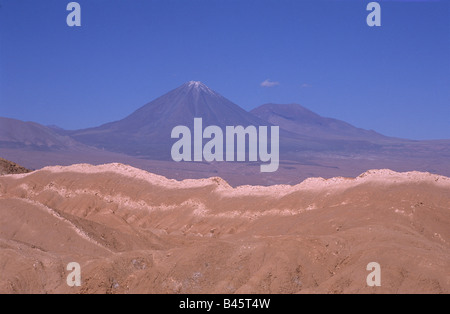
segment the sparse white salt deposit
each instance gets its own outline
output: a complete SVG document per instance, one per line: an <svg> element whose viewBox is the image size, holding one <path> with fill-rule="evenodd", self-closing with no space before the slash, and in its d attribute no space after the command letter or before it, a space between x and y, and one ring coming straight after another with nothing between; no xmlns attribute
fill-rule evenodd
<svg viewBox="0 0 450 314"><path fill-rule="evenodd" d="M14 174L9 174L0 176L1 177L3 177L15 179L19 179L24 178L28 176L33 174L35 172L28 172L30 173Z"/></svg>
<svg viewBox="0 0 450 314"><path fill-rule="evenodd" d="M51 208L39 202L33 200L21 198L16 198L16 199L26 203L30 204L39 208L43 210L51 215L60 221L69 225L72 230L82 238L87 241L96 245L106 250L111 253L113 252L93 239L85 232L78 227L69 220L61 216L61 215Z"/></svg>
<svg viewBox="0 0 450 314"><path fill-rule="evenodd" d="M291 186L291 185L257 186L241 186L234 188L216 188L222 197L257 196L261 196L276 197L280 198L295 192L304 191L316 191L325 190L330 193L336 192L362 184L368 183L385 184L410 183L427 183L450 188L450 178L433 174L414 171L412 172L399 173L388 169L383 169L379 170L370 170L362 174L356 178L337 177L328 179L320 178L309 178L297 185Z"/></svg>
<svg viewBox="0 0 450 314"><path fill-rule="evenodd" d="M291 192L294 186L286 185L260 186L244 185L246 186L239 186L235 188L228 186L221 186L217 187L215 191L219 193L223 197L235 197L256 196L270 196L272 197L277 196L281 197Z"/></svg>
<svg viewBox="0 0 450 314"><path fill-rule="evenodd" d="M397 183L431 183L439 186L443 186L450 187L450 178L426 172L420 172L416 171L400 173L387 169L383 169L379 170L370 170L364 173L355 179L356 181L361 182L367 182L390 183L390 184Z"/></svg>
<svg viewBox="0 0 450 314"><path fill-rule="evenodd" d="M184 205L194 205L190 203L186 204L186 202L179 205L170 205L166 204L150 205L146 201L142 200L137 201L132 199L131 198L121 194L122 193L111 195L113 194L103 194L100 190L88 189L82 189L68 190L67 188L54 185L48 185L42 190L47 191L51 191L55 193L64 198L73 198L81 196L94 196L101 199L106 203L113 203L130 209L137 210L144 210L148 212L161 211L167 211L174 210ZM27 195L34 197L40 194L34 191L28 184L22 184L17 187L26 191Z"/></svg>
<svg viewBox="0 0 450 314"><path fill-rule="evenodd" d="M43 171L48 171L52 173L63 173L70 172L86 174L93 174L106 173L110 172L134 179L141 179L153 185L170 189L198 188L217 184L214 178L204 179L190 179L179 181L173 179L169 179L163 176L157 175L143 170L119 163L113 163L111 164L107 164L95 166L87 164L80 164L69 166L58 166L46 167L40 170Z"/></svg>
<svg viewBox="0 0 450 314"><path fill-rule="evenodd" d="M218 177L203 179L189 179L181 181L171 179L129 166L118 163L113 163L96 166L85 164L79 164L65 167L59 166L47 167L38 171L48 171L52 173L62 173L71 172L88 174L111 173L115 173L129 178L143 180L153 185L168 189L181 189L200 188L210 186L214 186L217 194L221 197L227 197L264 196L280 198L295 192L304 191L316 191L325 190L330 193L337 192L344 189L367 183L385 184L410 183L420 183L424 182L444 187L450 187L450 178L433 174L414 171L412 172L399 173L388 169L374 170L370 170L362 174L356 178L351 178L337 177L328 179L320 178L310 178L297 185L249 186L251 185L241 186L233 188L224 180ZM32 174L12 175L16 178L24 177Z"/></svg>

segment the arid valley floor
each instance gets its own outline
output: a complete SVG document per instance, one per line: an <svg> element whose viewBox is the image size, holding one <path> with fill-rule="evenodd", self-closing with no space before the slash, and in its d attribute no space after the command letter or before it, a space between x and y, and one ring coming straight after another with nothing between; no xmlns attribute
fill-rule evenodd
<svg viewBox="0 0 450 314"><path fill-rule="evenodd" d="M387 170L371 170L354 179L344 178L325 179L313 178L294 186L282 185L266 187L250 186L232 187L220 178L175 181L121 164L94 166L84 164L65 167L48 167L31 173L0 176L0 293L423 293L450 293L450 178L419 172L398 173ZM80 263L82 272L82 287L68 287L66 265L70 262ZM381 265L382 287L367 287L367 266L372 261Z"/></svg>

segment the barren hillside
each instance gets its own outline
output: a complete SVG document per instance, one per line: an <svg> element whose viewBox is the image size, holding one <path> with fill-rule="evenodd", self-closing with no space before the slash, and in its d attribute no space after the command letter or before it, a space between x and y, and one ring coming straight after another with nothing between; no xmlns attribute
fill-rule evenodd
<svg viewBox="0 0 450 314"><path fill-rule="evenodd" d="M0 175L11 174L16 174L27 173L31 171L15 163L2 158L0 158Z"/></svg>
<svg viewBox="0 0 450 314"><path fill-rule="evenodd" d="M77 165L66 167L50 167L28 174L0 176L0 293L314 293L450 293L450 178L418 172L398 173L387 170L372 170L356 178L309 179L296 186L244 186L233 188L220 178L175 181L121 164L110 164L101 166ZM380 263L382 271L382 287L372 288L366 286L366 265L371 262ZM82 287L70 289L66 284L68 262L78 262L82 268Z"/></svg>

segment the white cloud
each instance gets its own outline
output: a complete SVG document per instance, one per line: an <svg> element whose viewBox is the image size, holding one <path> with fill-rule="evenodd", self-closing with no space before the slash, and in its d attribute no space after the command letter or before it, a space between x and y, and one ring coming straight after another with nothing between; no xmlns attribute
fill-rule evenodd
<svg viewBox="0 0 450 314"><path fill-rule="evenodd" d="M305 83L300 86L303 88L308 88L312 87L312 85Z"/></svg>
<svg viewBox="0 0 450 314"><path fill-rule="evenodd" d="M260 84L260 86L264 87L268 87L269 88L274 87L280 85L280 83L278 82L270 81L270 79L266 79L265 81Z"/></svg>

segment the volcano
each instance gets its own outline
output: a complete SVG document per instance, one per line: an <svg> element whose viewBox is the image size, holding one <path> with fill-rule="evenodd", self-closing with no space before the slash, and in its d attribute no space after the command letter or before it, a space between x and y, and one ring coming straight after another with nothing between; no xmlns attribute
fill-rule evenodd
<svg viewBox="0 0 450 314"><path fill-rule="evenodd" d="M171 160L170 152L172 144L171 135L172 129L180 124L192 128L195 116L203 118L204 125L216 125L222 127L229 125L241 125L245 127L251 125L267 125L267 123L238 106L200 82L190 81L145 105L124 119L93 128L75 131L70 133L73 138L82 143L110 151L122 153L146 159L161 160Z"/></svg>
<svg viewBox="0 0 450 314"><path fill-rule="evenodd" d="M220 176L234 185L251 184L269 185L274 184L295 184L309 177L355 176L367 170L388 168L397 171L421 171L450 176L450 140L418 141L388 137L375 132L358 128L339 120L321 116L298 104L266 104L248 112L200 82L190 81L143 106L124 119L88 129L69 131L44 126L34 123L0 118L0 157L15 161L30 169L53 165L70 165L76 163L100 164L114 162L120 162L176 179L197 178ZM215 125L223 129L227 126L279 126L279 148L280 166L276 173L260 175L260 162L184 162L174 163L171 154L172 146L178 141L170 136L174 127L182 125L193 131L195 118L202 118L204 127Z"/></svg>
<svg viewBox="0 0 450 314"><path fill-rule="evenodd" d="M390 138L376 132L355 127L348 123L336 119L323 117L298 104L266 104L253 109L250 113L274 125L278 125L286 131L299 135L304 135L308 134L318 138L354 140L379 141L385 141Z"/></svg>

